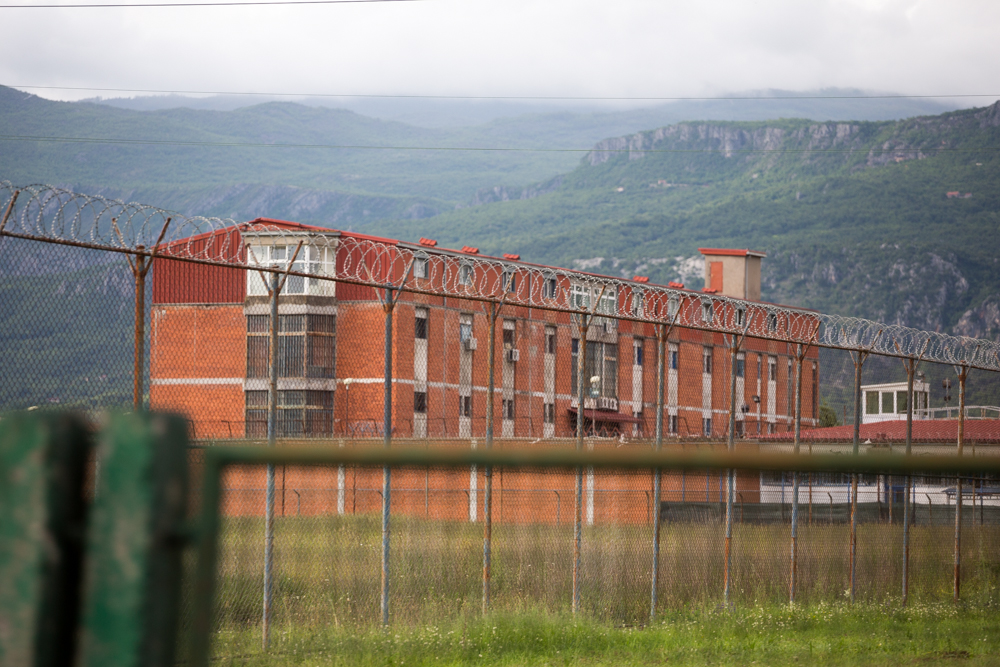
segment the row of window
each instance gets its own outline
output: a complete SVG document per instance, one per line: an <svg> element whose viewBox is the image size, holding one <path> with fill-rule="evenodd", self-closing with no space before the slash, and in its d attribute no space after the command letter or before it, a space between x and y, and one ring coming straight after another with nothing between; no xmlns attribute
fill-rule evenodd
<svg viewBox="0 0 1000 667"><path fill-rule="evenodd" d="M317 436L333 434L333 413L334 395L332 391L296 391L277 391L277 404L276 437ZM245 391L245 409L246 432L249 437L267 437L268 390Z"/></svg>
<svg viewBox="0 0 1000 667"><path fill-rule="evenodd" d="M428 399L427 392L414 391L414 412L420 414L426 414L428 410ZM515 419L515 399L502 399L501 408L502 419L511 420ZM459 417L472 417L472 396L459 396ZM543 422L548 423L555 423L555 403L543 403Z"/></svg>

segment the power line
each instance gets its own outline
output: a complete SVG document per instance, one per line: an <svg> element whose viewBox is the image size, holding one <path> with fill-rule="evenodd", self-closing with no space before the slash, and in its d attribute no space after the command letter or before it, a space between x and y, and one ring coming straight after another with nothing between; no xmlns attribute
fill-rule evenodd
<svg viewBox="0 0 1000 667"><path fill-rule="evenodd" d="M37 4L15 5L0 5L0 9L15 8L25 9L48 8L70 9L85 8L140 8L201 7L214 6L218 7L237 6L271 6L294 5L364 4L394 2L418 2L423 0L261 0L259 1L208 2L145 3L117 3L95 4ZM21 86L25 88L34 88L29 86Z"/></svg>
<svg viewBox="0 0 1000 667"><path fill-rule="evenodd" d="M286 143L214 142L165 140L15 135L0 135L0 141L16 141L52 143L177 146L198 147L273 148L355 150L435 151L448 152L525 152L548 153L627 153L631 152L646 153L702 153L729 150L734 153L789 154L805 153L812 154L821 153L838 154L859 153L859 149L724 149L646 149L620 148L566 148L443 146L353 145ZM896 153L933 152L969 153L994 152L1000 149L988 147L967 149L931 147L927 148L888 148L884 152Z"/></svg>
<svg viewBox="0 0 1000 667"><path fill-rule="evenodd" d="M292 93L268 92L174 90L125 88L23 85L11 84L13 88L36 90L52 90L189 95L213 95L291 97L352 98L403 99L531 100L546 101L759 101L869 99L937 99L960 98L1000 98L1000 94L937 94L915 95L892 94L854 95L791 95L762 97L749 95L716 97L702 96L540 96L518 95L445 95L399 94L331 93ZM283 2L217 3L222 4L299 4L322 3L403 2L420 0L291 0Z"/></svg>

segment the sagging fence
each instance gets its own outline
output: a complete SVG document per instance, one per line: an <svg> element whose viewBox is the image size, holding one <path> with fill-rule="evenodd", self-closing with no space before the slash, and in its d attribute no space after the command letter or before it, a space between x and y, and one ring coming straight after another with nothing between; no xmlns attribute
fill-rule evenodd
<svg viewBox="0 0 1000 667"><path fill-rule="evenodd" d="M208 452L247 442L287 450L319 442L346 454L376 445L496 451L572 449L625 456L644 450L847 454L855 461L880 453L991 456L1000 440L999 344L783 306L719 293L530 264L513 255L485 257L472 247L447 251L428 238L411 243L266 219L245 223L185 216L43 186L0 187L4 338L7 354L1 408L148 408L184 414L193 436ZM373 622L389 623L398 560L445 563L446 543L484 537L473 571L478 608L493 608L494 555L515 547L519 573L551 561L545 585L574 612L608 610L629 623L685 601L750 602L749 589L790 600L870 597L896 590L902 604L910 599L911 557L936 576L918 595L942 597L940 554L949 552L947 595L959 598L971 530L980 555L971 579L988 588L1000 477L766 474L722 469L693 472L602 473L581 467L561 474L469 465L466 470L406 470L338 467L323 474L270 467L226 473L223 506L233 579L222 587L222 605L237 605L243 623L258 626L268 646L275 609L291 610L297 585L311 590L323 577L308 562L351 542L376 551L380 585ZM623 612L617 584L586 593L598 570L629 559L653 563L642 586L653 599ZM658 574L666 558L691 576L691 594L667 595ZM411 523L403 557L390 558L393 515ZM683 556L660 550L664 531L698 546ZM733 588L748 571L768 582L767 587ZM440 569L435 590L449 590L450 566ZM348 542L323 541L333 525Z"/></svg>

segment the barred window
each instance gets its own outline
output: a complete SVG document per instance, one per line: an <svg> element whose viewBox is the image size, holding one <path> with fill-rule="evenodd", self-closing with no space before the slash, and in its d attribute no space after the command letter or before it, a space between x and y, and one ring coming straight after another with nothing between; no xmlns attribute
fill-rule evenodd
<svg viewBox="0 0 1000 667"><path fill-rule="evenodd" d="M427 413L427 392L415 391L414 394L414 413Z"/></svg>
<svg viewBox="0 0 1000 667"><path fill-rule="evenodd" d="M279 378L335 378L336 315L304 315L278 315L278 330L277 369ZM266 315L252 315L247 317L247 378L269 378L270 358L270 317Z"/></svg>

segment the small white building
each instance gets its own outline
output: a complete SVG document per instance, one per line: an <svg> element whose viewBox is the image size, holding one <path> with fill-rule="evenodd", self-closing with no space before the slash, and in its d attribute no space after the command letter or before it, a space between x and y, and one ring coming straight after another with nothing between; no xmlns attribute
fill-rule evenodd
<svg viewBox="0 0 1000 667"><path fill-rule="evenodd" d="M905 420L907 411L907 382L902 382L880 384L862 385L862 423L866 424L886 421ZM927 419L929 403L929 383L919 376L914 381L914 402L913 419Z"/></svg>

